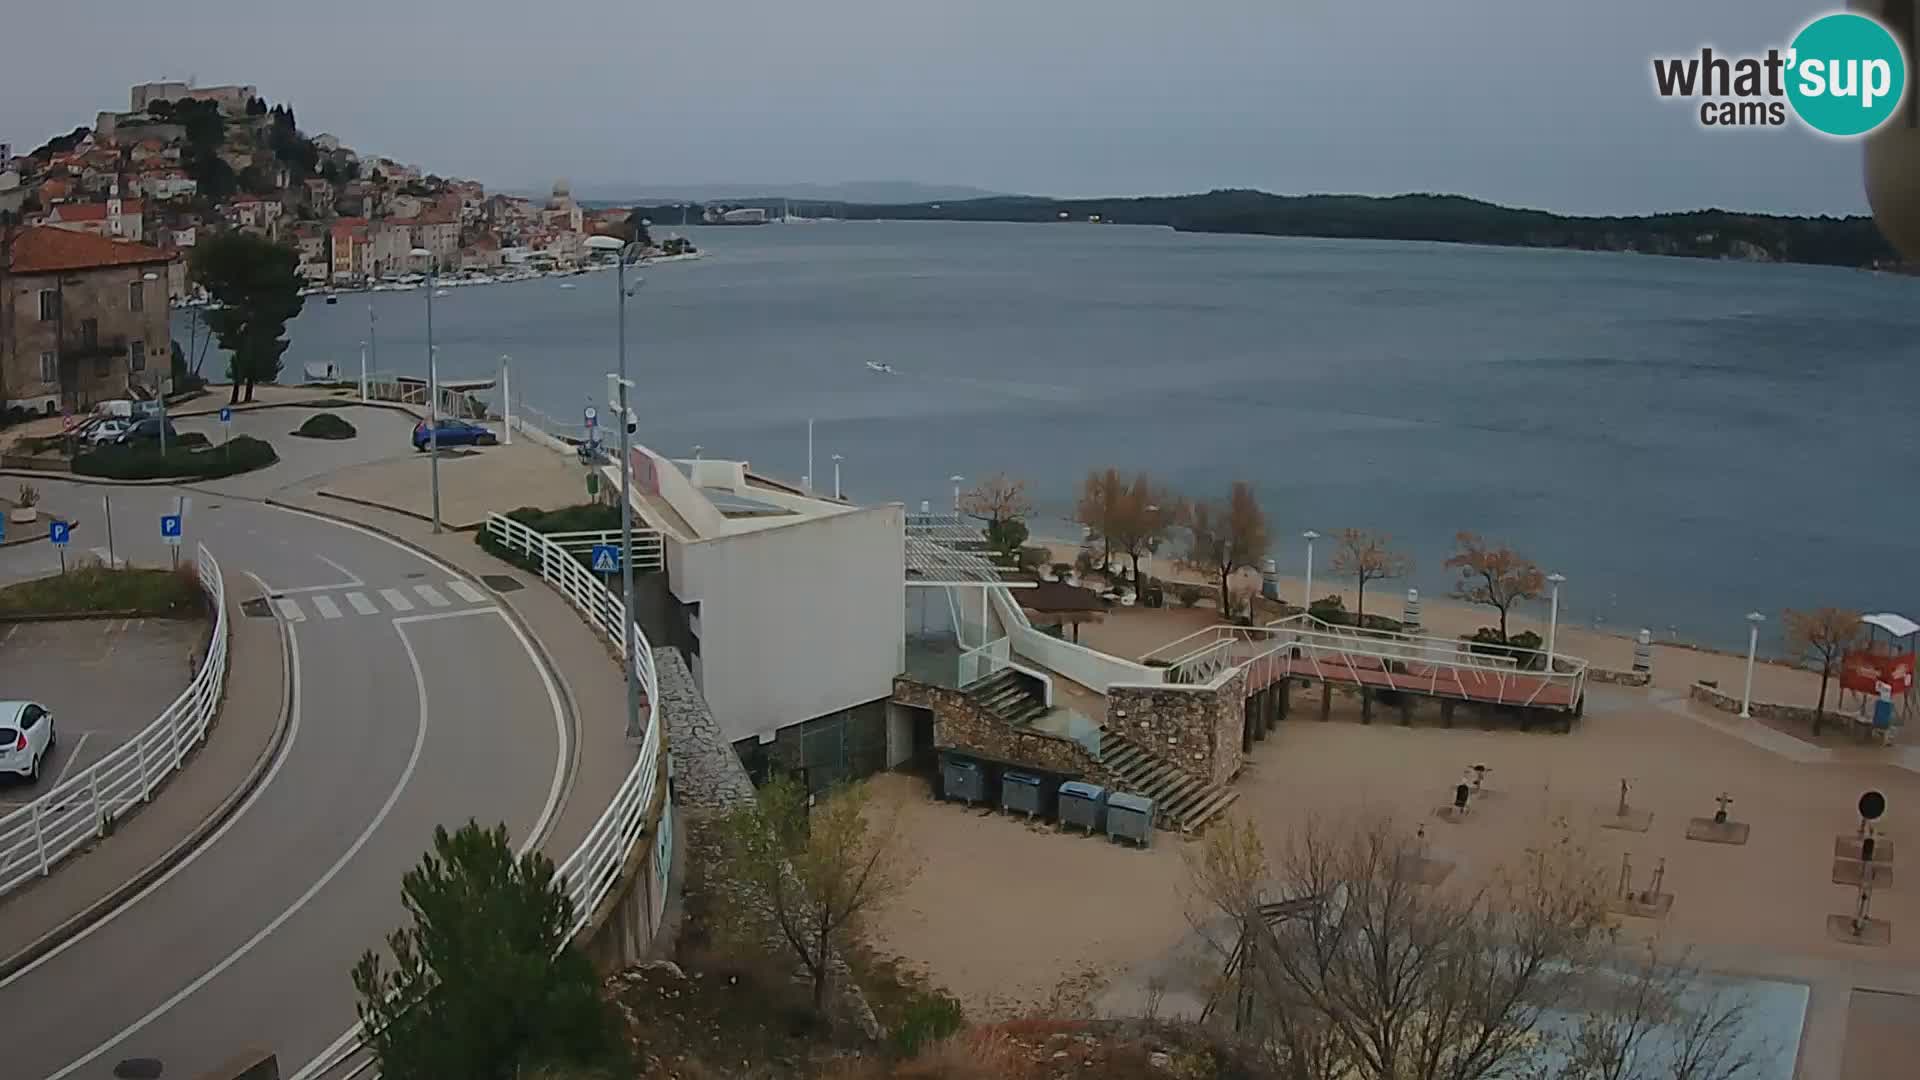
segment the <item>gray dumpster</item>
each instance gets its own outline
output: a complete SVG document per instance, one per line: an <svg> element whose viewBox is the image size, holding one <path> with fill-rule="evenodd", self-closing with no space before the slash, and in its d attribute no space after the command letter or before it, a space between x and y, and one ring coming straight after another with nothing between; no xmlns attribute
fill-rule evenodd
<svg viewBox="0 0 1920 1080"><path fill-rule="evenodd" d="M1042 777L1028 773L1009 769L1002 774L1001 801L1003 811L1022 811L1030 818L1044 813Z"/></svg>
<svg viewBox="0 0 1920 1080"><path fill-rule="evenodd" d="M1151 798L1137 794L1117 792L1107 796L1106 832L1112 840L1124 839L1133 841L1143 847L1149 846L1154 826L1154 803Z"/></svg>
<svg viewBox="0 0 1920 1080"><path fill-rule="evenodd" d="M945 798L949 800L965 800L971 807L974 803L985 801L986 778L984 772L978 763L962 758L944 758L942 768L943 787Z"/></svg>
<svg viewBox="0 0 1920 1080"><path fill-rule="evenodd" d="M1059 819L1062 827L1074 826L1082 828L1091 833L1098 831L1103 825L1107 800L1107 790L1099 785L1078 781L1070 781L1061 784L1059 790Z"/></svg>

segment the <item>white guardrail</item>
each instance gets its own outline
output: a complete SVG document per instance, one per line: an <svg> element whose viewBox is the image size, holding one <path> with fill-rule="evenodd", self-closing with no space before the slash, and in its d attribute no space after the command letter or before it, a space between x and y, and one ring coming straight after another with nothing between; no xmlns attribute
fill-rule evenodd
<svg viewBox="0 0 1920 1080"><path fill-rule="evenodd" d="M224 583L218 564L204 545L197 547L197 574L214 612L214 626L206 656L186 689L152 722L131 739L86 768L74 773L31 803L0 817L0 896L48 874L62 858L106 834L128 809L147 801L167 775L181 767L189 751L205 737L222 695L227 665L229 628L224 603Z"/></svg>

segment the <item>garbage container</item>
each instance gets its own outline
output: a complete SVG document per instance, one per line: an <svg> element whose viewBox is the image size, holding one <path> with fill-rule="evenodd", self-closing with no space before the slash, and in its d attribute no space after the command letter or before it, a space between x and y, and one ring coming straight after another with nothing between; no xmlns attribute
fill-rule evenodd
<svg viewBox="0 0 1920 1080"><path fill-rule="evenodd" d="M1106 830L1111 840L1129 839L1143 847L1149 846L1154 826L1154 801L1150 798L1139 794L1116 792L1107 797Z"/></svg>
<svg viewBox="0 0 1920 1080"><path fill-rule="evenodd" d="M969 806L985 800L985 773L977 762L961 758L944 758L942 766L942 773L944 797L950 800L958 799L966 801Z"/></svg>
<svg viewBox="0 0 1920 1080"><path fill-rule="evenodd" d="M1003 773L1001 792L1002 809L1009 812L1018 811L1024 812L1030 819L1043 813L1043 798L1042 779L1037 775L1009 769Z"/></svg>
<svg viewBox="0 0 1920 1080"><path fill-rule="evenodd" d="M1070 781L1062 784L1059 789L1059 815L1062 828L1073 826L1083 828L1090 834L1102 828L1107 797L1106 789L1098 785L1080 781Z"/></svg>

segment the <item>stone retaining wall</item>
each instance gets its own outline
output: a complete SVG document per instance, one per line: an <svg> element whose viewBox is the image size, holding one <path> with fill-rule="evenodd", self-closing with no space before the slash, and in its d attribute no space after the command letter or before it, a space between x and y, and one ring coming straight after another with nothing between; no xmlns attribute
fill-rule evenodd
<svg viewBox="0 0 1920 1080"><path fill-rule="evenodd" d="M1244 667L1216 684L1188 685L1115 685L1109 688L1107 723L1157 756L1213 785L1232 781L1241 768L1248 677Z"/></svg>
<svg viewBox="0 0 1920 1080"><path fill-rule="evenodd" d="M904 677L895 677L893 702L925 709L934 713L934 745L1005 764L1022 765L1073 778L1106 785L1113 785L1118 779L1080 743L1062 736L1012 726L987 711L969 695L959 690L931 685Z"/></svg>
<svg viewBox="0 0 1920 1080"><path fill-rule="evenodd" d="M1621 685L1632 687L1644 687L1650 685L1651 672L1626 672L1594 667L1589 667L1587 671L1588 682Z"/></svg>
<svg viewBox="0 0 1920 1080"><path fill-rule="evenodd" d="M1811 726L1815 718L1816 709L1753 701L1749 710L1754 717ZM1737 715L1741 710L1741 698L1696 681L1690 688L1689 697L1722 711ZM1851 718L1828 711L1825 722L1849 723Z"/></svg>

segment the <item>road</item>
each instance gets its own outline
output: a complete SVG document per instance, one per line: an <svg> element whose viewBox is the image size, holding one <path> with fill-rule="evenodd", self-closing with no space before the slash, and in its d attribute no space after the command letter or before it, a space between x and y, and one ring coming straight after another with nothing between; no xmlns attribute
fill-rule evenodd
<svg viewBox="0 0 1920 1080"><path fill-rule="evenodd" d="M430 844L435 825L504 821L518 843L537 836L554 813L571 767L570 728L551 675L480 584L369 531L202 489L192 492L185 554L204 541L222 565L229 589L252 595L257 580L283 600L268 617L284 619L293 659L293 695L286 746L261 785L206 845L92 929L0 984L0 1015L12 1033L0 1072L9 1077L108 1079L122 1059L158 1058L168 1076L196 1076L247 1045L271 1048L288 1071L315 1057L355 1021L349 967L403 920L399 880ZM45 508L81 520L74 548L105 544L96 509L103 493L112 497L116 558L165 565L157 518L184 492L163 488L102 488L52 480L40 483ZM47 544L0 550L0 580L45 570Z"/></svg>

